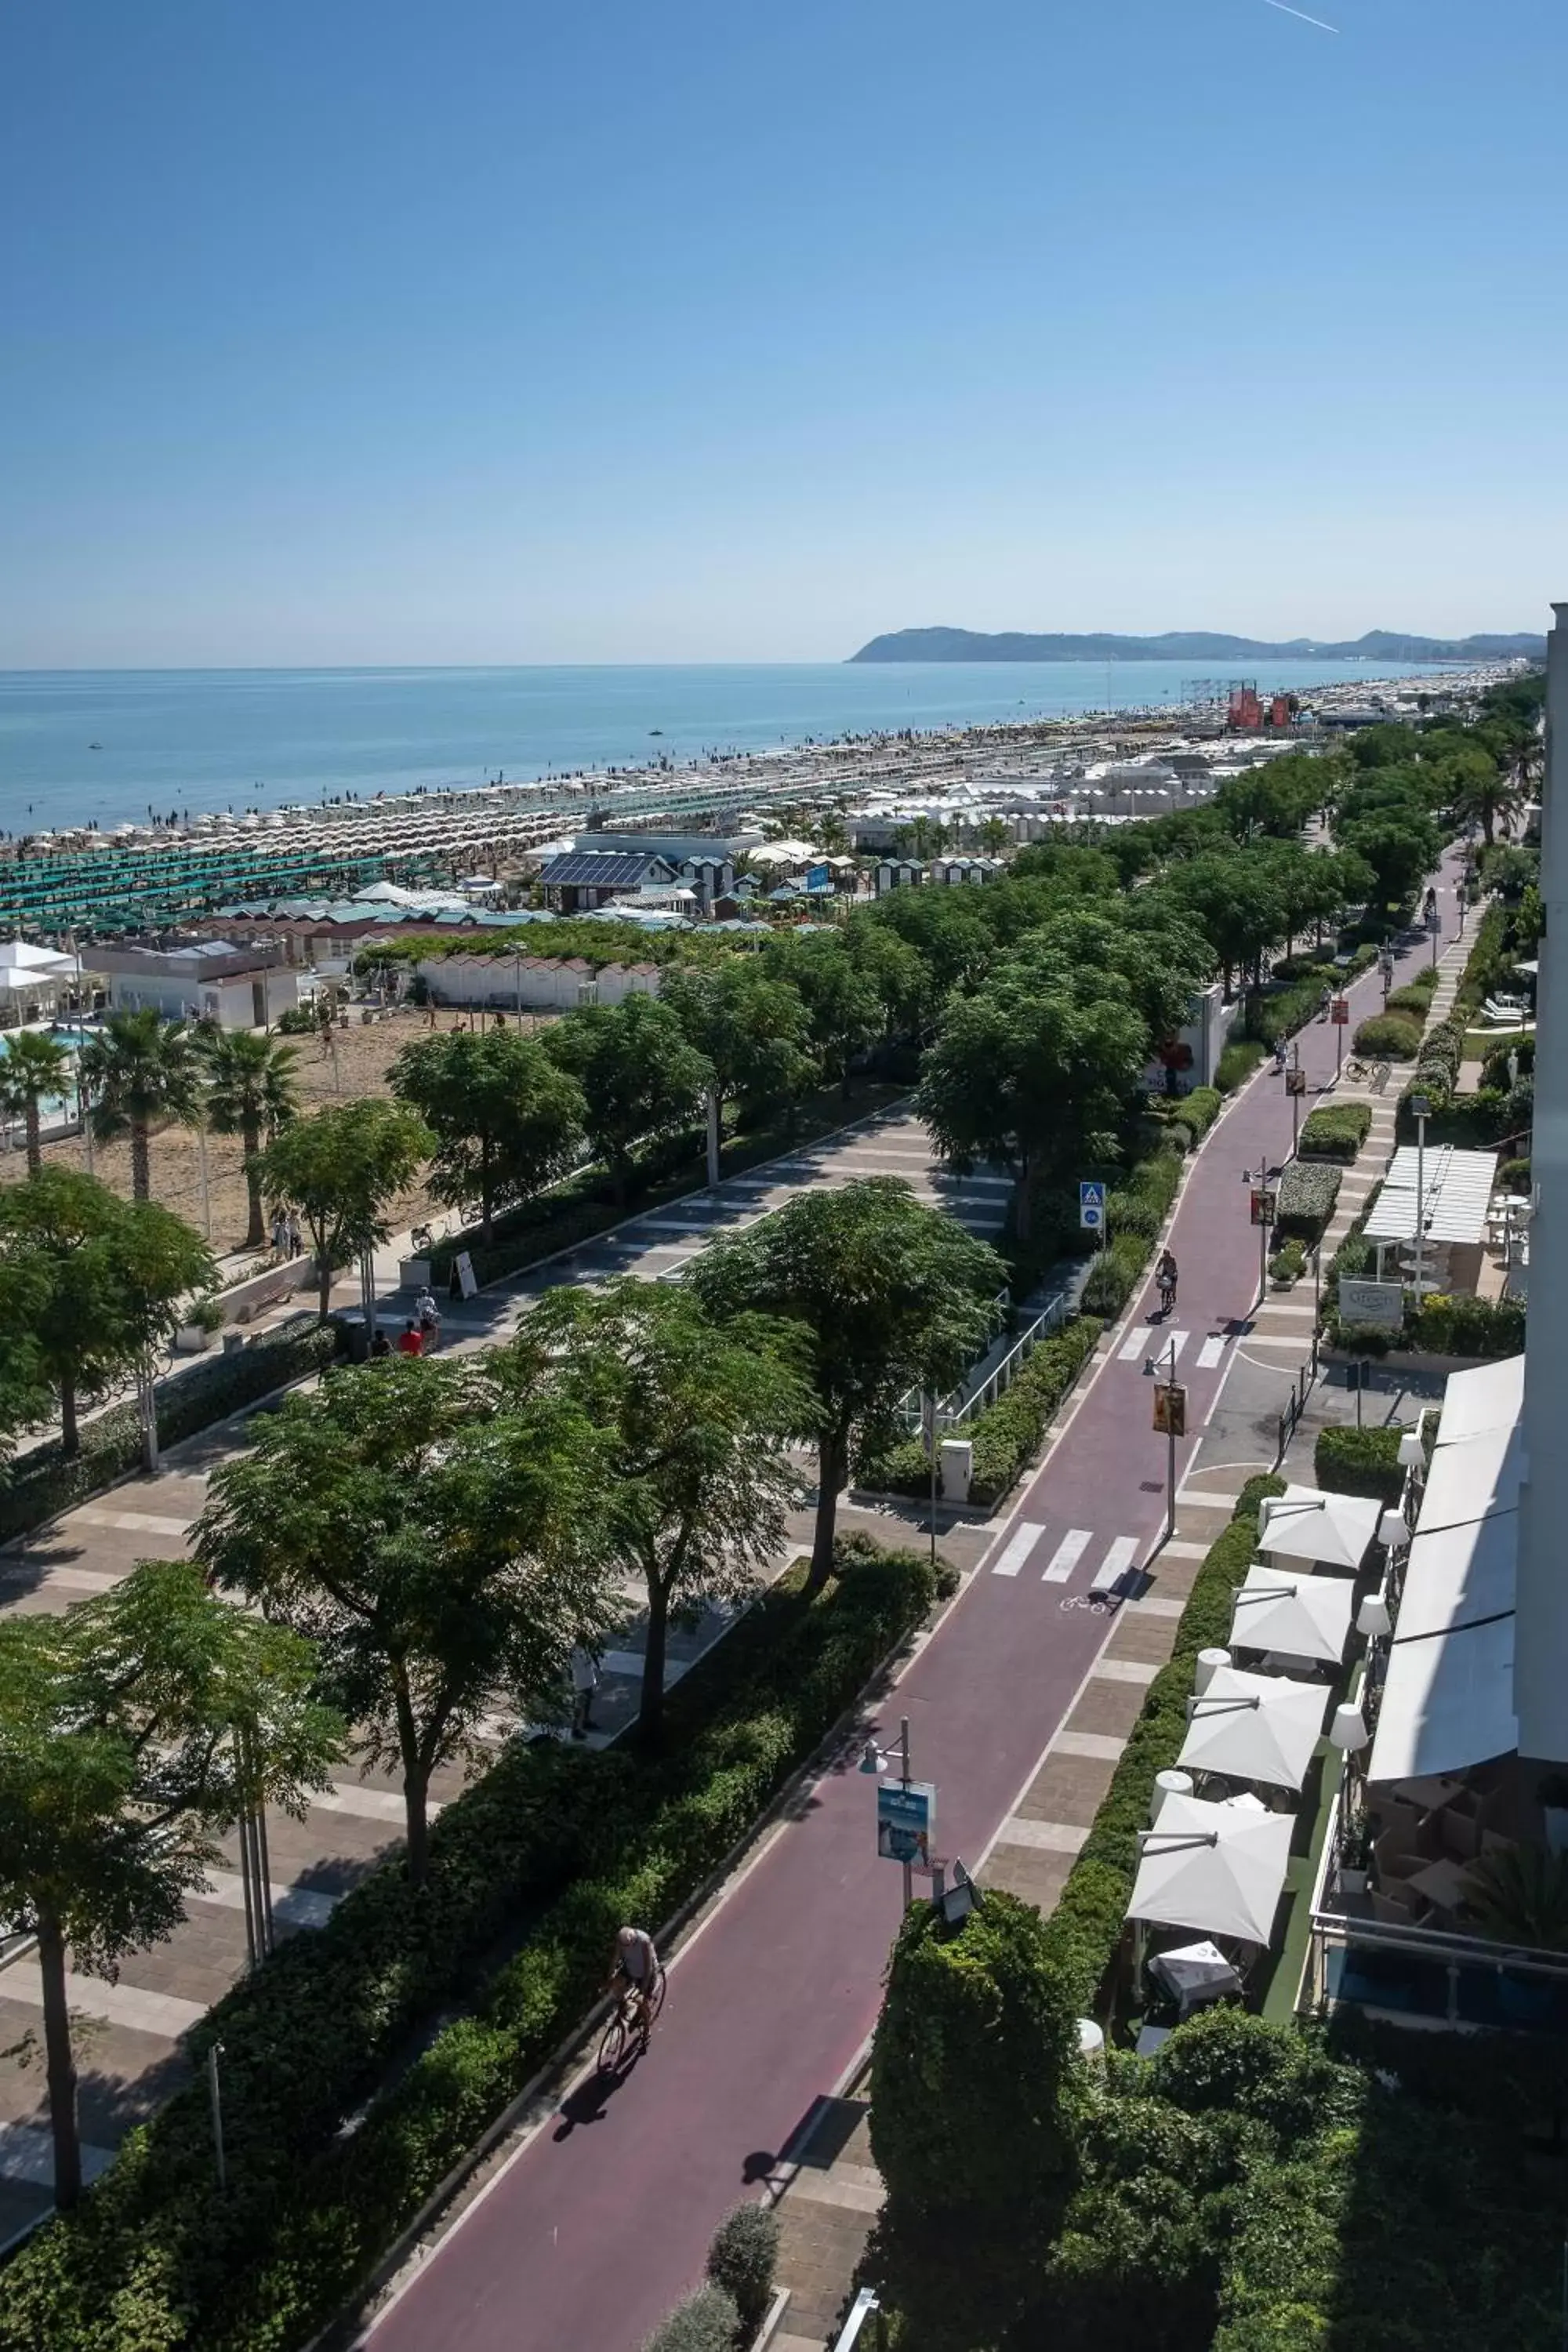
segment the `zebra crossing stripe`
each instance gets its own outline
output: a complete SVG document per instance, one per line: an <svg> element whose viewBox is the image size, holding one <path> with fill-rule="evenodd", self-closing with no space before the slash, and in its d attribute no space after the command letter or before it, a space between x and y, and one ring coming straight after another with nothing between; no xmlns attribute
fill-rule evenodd
<svg viewBox="0 0 1568 2352"><path fill-rule="evenodd" d="M1135 1360L1148 1353L1152 1335L1147 1326L1135 1326L1125 1339L1119 1352L1119 1360L1126 1362Z"/></svg>
<svg viewBox="0 0 1568 2352"><path fill-rule="evenodd" d="M992 1574L1016 1578L1029 1555L1034 1549L1041 1535L1040 1526L1037 1523L1020 1526L993 1567Z"/></svg>
<svg viewBox="0 0 1568 2352"><path fill-rule="evenodd" d="M1131 1568L1140 1547L1140 1538L1123 1537L1116 1539L1110 1546L1091 1583L1090 1591L1105 1592L1114 1589Z"/></svg>
<svg viewBox="0 0 1568 2352"><path fill-rule="evenodd" d="M1223 1337L1212 1336L1204 1341L1196 1360L1197 1369L1213 1369L1221 1362L1226 1343Z"/></svg>
<svg viewBox="0 0 1568 2352"><path fill-rule="evenodd" d="M1159 1367L1168 1370L1173 1361L1173 1348L1175 1359L1179 1359L1191 1335L1185 1330L1170 1331L1151 1326L1138 1326L1129 1335L1119 1352L1119 1360L1126 1362L1152 1357Z"/></svg>
<svg viewBox="0 0 1568 2352"><path fill-rule="evenodd" d="M1066 1582L1092 1538L1092 1530L1072 1529L1062 1539L1044 1572L1042 1581Z"/></svg>

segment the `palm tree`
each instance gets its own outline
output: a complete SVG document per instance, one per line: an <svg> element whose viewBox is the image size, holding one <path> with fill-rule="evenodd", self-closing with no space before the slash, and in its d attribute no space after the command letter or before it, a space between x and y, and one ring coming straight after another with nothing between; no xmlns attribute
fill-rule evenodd
<svg viewBox="0 0 1568 2352"><path fill-rule="evenodd" d="M29 1175L37 1175L41 1169L40 1104L46 1097L64 1096L70 1059L65 1048L42 1030L22 1030L11 1038L0 1064L0 1112L7 1118L21 1118L25 1120L26 1158Z"/></svg>
<svg viewBox="0 0 1568 2352"><path fill-rule="evenodd" d="M260 1031L218 1031L204 1040L202 1051L207 1082L203 1108L207 1125L215 1133L242 1138L249 1207L246 1247L258 1247L265 1239L262 1183L256 1159L263 1148L299 1110L298 1050Z"/></svg>
<svg viewBox="0 0 1568 2352"><path fill-rule="evenodd" d="M1568 1948L1568 1857L1534 1845L1514 1845L1487 1854L1470 1867L1468 1903L1484 1934L1532 1948L1562 1951Z"/></svg>
<svg viewBox="0 0 1568 2352"><path fill-rule="evenodd" d="M1010 829L1005 818L994 814L984 819L979 829L979 838L982 848L988 854L994 856L1000 856L1008 846L1012 837Z"/></svg>
<svg viewBox="0 0 1568 2352"><path fill-rule="evenodd" d="M83 1047L82 1074L90 1096L97 1095L91 1112L94 1137L102 1143L130 1137L133 1197L142 1202L150 1199L150 1135L153 1120L172 1120L190 1124L200 1115L198 1048L184 1021L165 1021L154 1008L110 1013L100 1031Z"/></svg>

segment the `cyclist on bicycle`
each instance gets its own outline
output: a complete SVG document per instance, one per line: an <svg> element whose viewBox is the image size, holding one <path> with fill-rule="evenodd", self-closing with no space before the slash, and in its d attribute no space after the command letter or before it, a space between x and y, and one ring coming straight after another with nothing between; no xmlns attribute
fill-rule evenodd
<svg viewBox="0 0 1568 2352"><path fill-rule="evenodd" d="M1162 1312L1168 1314L1173 1309L1176 1298L1178 1276L1177 1262L1168 1247L1162 1254L1157 1265L1156 1273Z"/></svg>
<svg viewBox="0 0 1568 2352"><path fill-rule="evenodd" d="M645 1930L624 1925L617 1932L615 1959L605 1990L619 1994L639 2032L647 2034L651 2023L650 2001L660 1967L653 1938Z"/></svg>

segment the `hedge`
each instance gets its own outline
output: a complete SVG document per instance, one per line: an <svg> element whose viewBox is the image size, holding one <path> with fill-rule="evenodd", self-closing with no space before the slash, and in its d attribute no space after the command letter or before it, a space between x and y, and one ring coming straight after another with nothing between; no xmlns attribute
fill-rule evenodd
<svg viewBox="0 0 1568 2352"><path fill-rule="evenodd" d="M1216 1087L1200 1087L1193 1089L1180 1099L1179 1117L1182 1122L1189 1127L1195 1138L1201 1139L1218 1114L1223 1106L1223 1095Z"/></svg>
<svg viewBox="0 0 1568 2352"><path fill-rule="evenodd" d="M326 1929L294 1940L220 2004L188 2038L197 2065L210 2040L223 2041L227 2195L215 2189L205 2085L198 2080L134 2133L76 2213L39 2230L0 2276L0 2346L16 2352L283 2352L320 2329L439 2182L594 2002L616 1927L630 1916L663 1923L700 1887L853 1701L882 1658L928 1612L936 1585L923 1554L856 1556L837 1582L808 1602L793 1579L774 1587L669 1696L669 1736L701 1728L660 1762L529 1749L505 1759L433 1825L433 1882L416 1896L393 1861L342 1902ZM441 1989L493 1941L499 1914L521 1935L515 1956L480 1986L471 2011L443 2026L384 2095L363 2102Z"/></svg>
<svg viewBox="0 0 1568 2352"><path fill-rule="evenodd" d="M1115 1954L1136 1873L1138 1832L1147 1827L1156 1773L1173 1765L1186 1735L1186 1701L1192 1692L1196 1654L1205 1646L1224 1645L1229 1634L1235 1589L1243 1583L1257 1546L1258 1505L1265 1496L1284 1493L1285 1481L1264 1475L1248 1482L1232 1519L1208 1550L1182 1612L1172 1658L1154 1679L1096 1817L1045 1928L1052 1961L1064 1971L1078 2014L1090 2015L1098 1990Z"/></svg>
<svg viewBox="0 0 1568 2352"><path fill-rule="evenodd" d="M1224 1095L1236 1091L1248 1080L1265 1056L1266 1049L1260 1041L1248 1038L1233 1040L1223 1048L1215 1071L1216 1088Z"/></svg>
<svg viewBox="0 0 1568 2352"><path fill-rule="evenodd" d="M1410 1014L1424 1021L1429 1010L1430 990L1415 982L1394 989L1386 999L1384 1012L1394 1014Z"/></svg>
<svg viewBox="0 0 1568 2352"><path fill-rule="evenodd" d="M1332 1216L1342 1180L1340 1169L1335 1165L1292 1160L1286 1168L1279 1183L1275 1232L1280 1241L1296 1238L1309 1244L1317 1244Z"/></svg>
<svg viewBox="0 0 1568 2352"><path fill-rule="evenodd" d="M1373 1498L1389 1505L1398 1503L1405 1476L1398 1460L1399 1441L1405 1433L1405 1423L1375 1428L1326 1427L1319 1432L1314 1447L1314 1477L1321 1490Z"/></svg>
<svg viewBox="0 0 1568 2352"><path fill-rule="evenodd" d="M1465 1357L1500 1358L1521 1352L1525 1342L1526 1312L1523 1300L1510 1297L1493 1301L1469 1296L1429 1295L1416 1316L1407 1318L1404 1343L1423 1352Z"/></svg>
<svg viewBox="0 0 1568 2352"><path fill-rule="evenodd" d="M338 1352L339 1335L335 1326L321 1327L313 1315L301 1315L237 1350L217 1354L157 1383L158 1441L163 1448L177 1444L265 1395L323 1369ZM68 1459L55 1437L21 1455L0 1483L0 1542L30 1531L136 1470L142 1462L141 1429L136 1407L127 1402L82 1423L79 1454Z"/></svg>
<svg viewBox="0 0 1568 2352"><path fill-rule="evenodd" d="M989 1509L1009 1491L1037 1449L1047 1424L1073 1386L1085 1361L1091 1355L1103 1326L1095 1317L1076 1317L1038 1342L1005 1393L956 1433L970 1439L973 1448L970 1501ZM922 1440L912 1437L883 1455L869 1454L857 1465L858 1483L880 1492L926 1497L931 1490L931 1461Z"/></svg>
<svg viewBox="0 0 1568 2352"><path fill-rule="evenodd" d="M1421 1045L1421 1028L1419 1023L1405 1014L1392 1012L1369 1017L1359 1024L1354 1033L1354 1049L1358 1054L1387 1059L1408 1060L1415 1056Z"/></svg>
<svg viewBox="0 0 1568 2352"><path fill-rule="evenodd" d="M647 2341L643 2352L734 2352L740 2338L740 2315L733 2295L711 2282L700 2288L671 2313Z"/></svg>
<svg viewBox="0 0 1568 2352"><path fill-rule="evenodd" d="M1314 1109L1301 1127L1298 1146L1300 1158L1353 1162L1369 1132L1372 1121L1371 1106L1362 1101L1348 1101Z"/></svg>

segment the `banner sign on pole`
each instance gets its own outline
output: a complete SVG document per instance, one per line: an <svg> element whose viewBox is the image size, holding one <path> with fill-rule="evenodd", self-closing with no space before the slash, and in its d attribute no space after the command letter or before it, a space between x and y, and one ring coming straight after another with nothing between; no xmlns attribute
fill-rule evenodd
<svg viewBox="0 0 1568 2352"><path fill-rule="evenodd" d="M1183 1385L1172 1382L1159 1384L1154 1391L1153 1427L1155 1432L1175 1438L1183 1438L1185 1434L1186 1390Z"/></svg>
<svg viewBox="0 0 1568 2352"><path fill-rule="evenodd" d="M1307 1072L1301 1067L1289 1067L1286 1072L1286 1097L1306 1096L1307 1088Z"/></svg>
<svg viewBox="0 0 1568 2352"><path fill-rule="evenodd" d="M1342 1323L1349 1325L1367 1325L1400 1330L1404 1322L1404 1289L1399 1282L1342 1279L1339 1286L1339 1314Z"/></svg>
<svg viewBox="0 0 1568 2352"><path fill-rule="evenodd" d="M880 1783L878 1791L878 1856L921 1867L928 1865L931 1858L931 1838L934 1824L936 1790L932 1783L890 1781Z"/></svg>
<svg viewBox="0 0 1568 2352"><path fill-rule="evenodd" d="M1332 999L1331 1018L1333 1025L1340 1026L1348 1025L1350 1021L1350 1005L1348 996L1337 995Z"/></svg>
<svg viewBox="0 0 1568 2352"><path fill-rule="evenodd" d="M1102 1182L1079 1181L1080 1228L1100 1234L1104 1228L1106 1211L1106 1185Z"/></svg>
<svg viewBox="0 0 1568 2352"><path fill-rule="evenodd" d="M1272 1227L1276 1221L1277 1193L1268 1188L1253 1188L1250 1196L1250 1221L1254 1226Z"/></svg>

